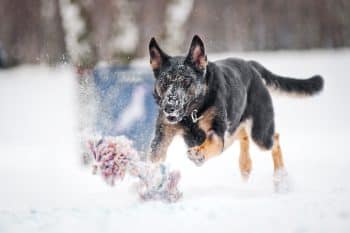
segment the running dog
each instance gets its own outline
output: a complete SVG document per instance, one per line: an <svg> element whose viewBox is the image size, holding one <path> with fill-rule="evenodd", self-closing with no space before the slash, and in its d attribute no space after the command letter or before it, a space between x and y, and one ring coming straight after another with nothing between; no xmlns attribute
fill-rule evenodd
<svg viewBox="0 0 350 233"><path fill-rule="evenodd" d="M302 80L276 75L268 70L256 61L246 61L235 58L229 58L213 62L208 62L203 41L196 34L192 40L187 56L170 56L163 52L153 37L149 43L150 63L155 77L154 94L155 101L159 106L159 113L156 124L155 136L151 144L150 160L154 162L165 160L167 149L175 135L182 135L188 147L188 158L199 166L209 159L222 153L235 139L239 139L241 150L239 160L242 177L248 177L251 171L252 164L249 152L249 137L261 148L265 150L272 150L272 154L275 172L283 169L284 165L279 140L279 135L275 132L274 121L274 111L269 90L276 90L282 93L305 96L309 96L319 93L323 88L323 80L321 76L316 75L308 79ZM248 128L246 121L252 122Z"/></svg>

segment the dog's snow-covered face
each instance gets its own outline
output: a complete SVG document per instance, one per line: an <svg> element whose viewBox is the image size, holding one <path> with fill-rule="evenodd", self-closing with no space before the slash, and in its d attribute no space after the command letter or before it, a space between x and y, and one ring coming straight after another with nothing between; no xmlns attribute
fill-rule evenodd
<svg viewBox="0 0 350 233"><path fill-rule="evenodd" d="M203 76L195 71L188 65L184 64L181 58L173 58L172 65L171 65L162 71L158 76L156 80L154 94L166 118L169 123L176 123L182 120L185 115L189 115L197 101L204 95L206 85L205 85Z"/></svg>
<svg viewBox="0 0 350 233"><path fill-rule="evenodd" d="M150 62L156 79L154 89L154 96L158 105L159 105L164 114L168 123L175 124L182 120L184 116L189 116L196 106L197 106L200 99L204 97L206 89L206 83L205 78L207 62L206 56L204 52L204 44L198 36L194 36L188 55L185 57L178 56L172 57L164 53L160 48L154 38L152 38L149 45L150 57Z"/></svg>

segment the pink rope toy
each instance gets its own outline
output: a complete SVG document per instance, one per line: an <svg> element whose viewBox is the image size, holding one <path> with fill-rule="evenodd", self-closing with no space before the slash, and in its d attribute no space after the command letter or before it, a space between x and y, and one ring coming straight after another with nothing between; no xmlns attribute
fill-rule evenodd
<svg viewBox="0 0 350 233"><path fill-rule="evenodd" d="M145 161L141 161L139 154L132 146L132 141L123 136L119 136L115 137L98 137L88 140L88 153L94 158L93 171L94 174L100 173L107 183L113 186L117 180L121 181L128 174L139 179L138 186L138 191L139 195L142 200L161 200L169 202L175 202L182 197L182 193L178 190L177 185L180 179L180 173L177 171L171 171L163 164L154 164Z"/></svg>

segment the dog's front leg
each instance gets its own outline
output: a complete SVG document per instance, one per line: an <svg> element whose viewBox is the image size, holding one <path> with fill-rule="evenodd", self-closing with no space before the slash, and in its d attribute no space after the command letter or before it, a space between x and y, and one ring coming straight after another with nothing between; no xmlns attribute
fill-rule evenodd
<svg viewBox="0 0 350 233"><path fill-rule="evenodd" d="M149 157L152 162L165 161L166 157L167 150L174 137L178 131L176 127L175 126L167 125L164 123L157 123L155 135L153 141L152 139L151 147L151 151Z"/></svg>
<svg viewBox="0 0 350 233"><path fill-rule="evenodd" d="M205 161L217 155L221 154L224 148L224 136L226 129L226 121L225 114L217 110L217 108L211 108L204 113L201 120L199 120L198 124L199 130L205 133L205 139L197 146L191 147L188 151L188 156L190 160L191 160L198 166L202 165Z"/></svg>
<svg viewBox="0 0 350 233"><path fill-rule="evenodd" d="M193 147L188 150L188 155L189 159L193 161L197 166L201 166L204 162L213 157L220 154L223 150L224 144L223 138L218 135L214 130L211 130L207 132L207 136L205 140L201 145Z"/></svg>

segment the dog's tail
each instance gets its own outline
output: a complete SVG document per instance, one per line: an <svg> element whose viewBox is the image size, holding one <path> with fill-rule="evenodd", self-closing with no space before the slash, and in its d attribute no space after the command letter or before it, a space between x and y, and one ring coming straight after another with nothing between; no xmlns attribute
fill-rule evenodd
<svg viewBox="0 0 350 233"><path fill-rule="evenodd" d="M260 74L265 83L269 90L283 92L283 93L301 96L311 96L318 93L323 90L324 82L323 78L319 75L315 75L310 78L302 80L288 77L284 77L274 74L257 62L253 61L249 61L248 63L257 70Z"/></svg>

